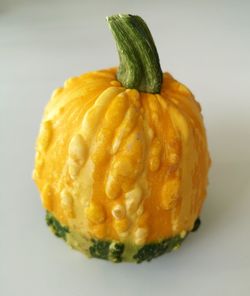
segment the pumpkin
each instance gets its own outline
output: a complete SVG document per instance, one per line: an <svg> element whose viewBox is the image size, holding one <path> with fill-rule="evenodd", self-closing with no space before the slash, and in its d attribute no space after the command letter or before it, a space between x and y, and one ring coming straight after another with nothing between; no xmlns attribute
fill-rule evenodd
<svg viewBox="0 0 250 296"><path fill-rule="evenodd" d="M45 110L36 146L35 167L33 177L41 194L42 203L47 212L47 223L56 235L63 238L69 245L91 257L106 259L116 262L127 261L142 262L178 248L189 232L198 227L200 214L205 197L210 163L205 130L200 106L188 88L176 80L168 73L162 73L156 48L150 32L146 24L139 16L127 15L116 15L106 18L116 41L120 62L119 68L114 68L92 72L68 79L63 86L55 90Z"/></svg>

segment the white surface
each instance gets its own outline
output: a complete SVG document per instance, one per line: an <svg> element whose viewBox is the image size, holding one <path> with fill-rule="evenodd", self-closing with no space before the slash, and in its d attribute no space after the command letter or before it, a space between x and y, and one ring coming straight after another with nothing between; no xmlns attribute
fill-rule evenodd
<svg viewBox="0 0 250 296"><path fill-rule="evenodd" d="M0 148L1 166L0 209L0 296L25 295L183 295L250 295L250 151L250 32L250 1L174 1L72 1L1 1L0 6ZM120 12L130 12L143 16L149 25L154 36L161 59L162 68L169 71L178 79L188 85L202 105L208 133L209 143L213 164L210 174L209 194L201 217L203 223L198 233L190 235L180 251L155 259L149 264L133 265L125 264L115 265L99 260L87 260L79 253L72 251L60 240L51 235L44 222L44 212L41 207L38 193L31 179L34 155L34 144L44 106L47 102L53 89L61 85L66 78L94 69L109 67L117 64L118 60L113 40L105 21L105 16Z"/></svg>

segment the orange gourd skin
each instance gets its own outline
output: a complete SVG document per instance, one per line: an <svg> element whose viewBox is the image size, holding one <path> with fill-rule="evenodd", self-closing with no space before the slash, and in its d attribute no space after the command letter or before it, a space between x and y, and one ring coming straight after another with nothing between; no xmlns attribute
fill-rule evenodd
<svg viewBox="0 0 250 296"><path fill-rule="evenodd" d="M116 68L92 72L67 80L62 88L58 88L54 93L46 108L37 140L35 166L33 177L39 189L44 208L50 212L64 225L85 237L106 240L113 240L131 244L142 245L191 231L196 219L200 214L206 194L210 162L205 131L200 107L189 90L182 84L178 82L168 73L163 73L163 81L160 94L141 93L134 89L124 89L116 79Z"/></svg>

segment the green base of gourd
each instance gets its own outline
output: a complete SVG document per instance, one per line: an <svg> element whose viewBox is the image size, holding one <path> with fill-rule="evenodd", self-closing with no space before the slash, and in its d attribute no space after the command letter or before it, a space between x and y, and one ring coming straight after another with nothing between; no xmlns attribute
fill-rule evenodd
<svg viewBox="0 0 250 296"><path fill-rule="evenodd" d="M170 238L165 239L157 242L153 242L142 246L130 245L115 241L91 239L86 238L76 232L72 231L66 226L62 226L59 222L51 213L47 212L46 217L46 221L48 225L54 234L59 237L63 239L73 248L83 253L87 256L111 261L116 263L121 262L133 262L140 263L144 261L150 261L155 258L165 253L170 252L179 248L181 244L187 236L184 237L180 235ZM195 223L192 231L196 231L200 225L200 219L198 218Z"/></svg>

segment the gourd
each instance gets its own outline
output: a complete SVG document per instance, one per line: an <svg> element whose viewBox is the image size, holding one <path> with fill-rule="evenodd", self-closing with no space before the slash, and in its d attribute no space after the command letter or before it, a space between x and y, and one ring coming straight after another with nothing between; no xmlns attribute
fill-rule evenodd
<svg viewBox="0 0 250 296"><path fill-rule="evenodd" d="M67 80L63 87L56 89L45 110L37 140L35 166L33 177L41 194L42 203L47 212L47 223L56 235L63 238L69 245L91 257L106 259L116 262L127 261L141 262L178 248L190 231L199 226L199 217L206 194L210 161L204 125L200 106L188 88L176 80L168 73L162 73L156 48L150 32L146 24L139 16L127 15L116 15L106 18L116 41L120 62L119 69L115 68L87 73Z"/></svg>

